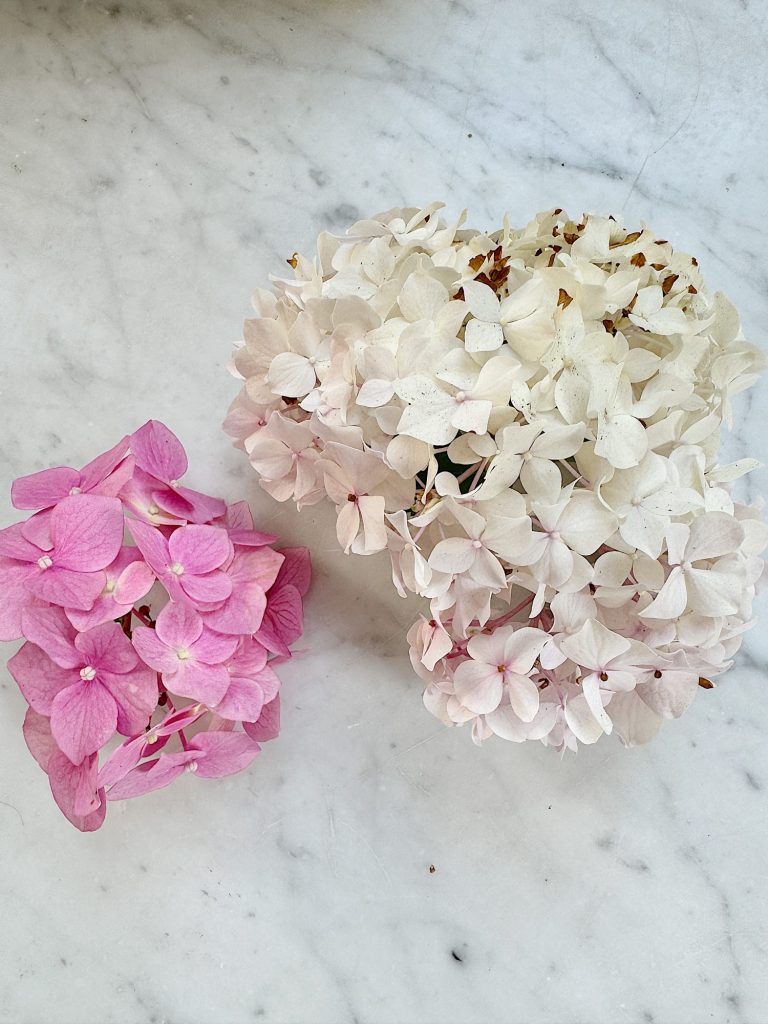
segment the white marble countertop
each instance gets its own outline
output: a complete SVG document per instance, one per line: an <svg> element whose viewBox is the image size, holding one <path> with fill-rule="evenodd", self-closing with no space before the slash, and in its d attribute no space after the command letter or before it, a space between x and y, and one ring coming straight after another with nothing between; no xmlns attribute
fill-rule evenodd
<svg viewBox="0 0 768 1024"><path fill-rule="evenodd" d="M20 735L23 701L5 671L0 676L0 1020L9 1024L605 1024L763 1024L768 1018L766 899L768 751L765 740L765 639L753 632L735 670L649 748L626 752L609 740L564 761L543 748L490 742L478 752L464 730L445 730L423 710L402 637L413 609L391 595L386 560L349 561L335 549L331 510L320 505L299 515L268 500L217 427L236 388L224 368L253 287L323 228L340 228L360 214L441 197L482 226L508 209L516 222L547 206L625 212L698 256L706 275L738 303L751 339L766 344L766 8L754 0L467 2L461 0L3 0L0 4L0 399L0 523L10 523L9 479L59 461L77 465L152 415L172 424L191 451L191 481L233 499L249 496L261 520L314 549L317 581L308 609L310 655L285 670L284 733L244 775L214 784L190 779L147 799L112 806L103 831L82 837L60 817ZM768 458L764 388L738 407L742 420L728 450Z"/></svg>

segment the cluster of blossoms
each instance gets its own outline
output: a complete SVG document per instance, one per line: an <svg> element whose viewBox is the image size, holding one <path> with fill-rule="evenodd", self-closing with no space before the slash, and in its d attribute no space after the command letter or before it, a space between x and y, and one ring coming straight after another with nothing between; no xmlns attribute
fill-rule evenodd
<svg viewBox="0 0 768 1024"><path fill-rule="evenodd" d="M29 706L22 729L30 751L47 774L55 801L74 826L86 832L101 827L108 801L137 796L165 786L186 771L211 779L241 771L279 730L279 679L273 667L290 657L289 647L302 632L302 598L309 586L310 562L305 548L273 550L274 536L256 531L246 502L230 505L179 484L188 464L182 444L165 425L152 420L79 471L64 466L17 479L11 488L14 507L34 513L28 519L0 531L0 640L25 639L8 666ZM109 743L111 750L99 766L99 752Z"/></svg>
<svg viewBox="0 0 768 1024"><path fill-rule="evenodd" d="M628 745L650 739L662 719L680 716L701 686L728 667L749 622L767 534L756 509L732 500L730 484L757 464L749 458L723 466L717 460L721 423L731 424L731 397L753 383L762 363L758 351L744 340L737 312L722 294L709 295L695 261L646 228L627 232L619 218L589 215L574 223L561 209L542 213L520 231L505 226L491 234L462 228L464 217L448 223L434 204L424 209L398 209L354 224L343 238L320 235L316 258L291 257L294 275L254 294L255 309L233 358L233 372L245 381L224 425L275 498L302 506L329 499L338 511L338 539L345 552L368 554L388 549L396 590L421 595L431 606L409 632L412 663L426 684L425 705L447 724L469 723L476 743L493 734L516 741L534 738L562 750L615 731Z"/></svg>

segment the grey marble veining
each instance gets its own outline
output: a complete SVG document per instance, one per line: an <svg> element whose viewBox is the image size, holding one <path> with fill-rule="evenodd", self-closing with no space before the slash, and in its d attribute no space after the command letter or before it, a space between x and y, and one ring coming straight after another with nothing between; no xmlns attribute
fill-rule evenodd
<svg viewBox="0 0 768 1024"><path fill-rule="evenodd" d="M766 890L768 759L764 716L768 632L754 630L734 671L649 748L625 752L609 741L561 761L543 748L490 742L478 752L462 730L445 730L423 710L402 637L414 608L391 595L386 561L352 562L337 551L327 508L296 514L263 495L217 426L235 389L224 368L253 287L323 228L341 228L360 213L441 197L480 226L492 226L506 209L517 222L550 205L623 212L697 255L710 281L734 298L753 341L766 343L766 8L755 0L468 2L460 0L106 0L1 0L0 5L0 472L3 525L11 521L6 485L16 475L59 462L77 465L152 415L167 420L188 443L192 483L252 502L262 523L314 548L317 581L308 607L307 655L286 668L284 732L247 774L214 784L191 778L151 798L113 807L102 833L81 837L60 818L20 736L22 701L5 671L0 678L0 1020L9 1024L624 1024L763 1024L768 1018ZM727 451L768 459L765 383L744 401ZM763 472L748 484L755 495L767 484Z"/></svg>

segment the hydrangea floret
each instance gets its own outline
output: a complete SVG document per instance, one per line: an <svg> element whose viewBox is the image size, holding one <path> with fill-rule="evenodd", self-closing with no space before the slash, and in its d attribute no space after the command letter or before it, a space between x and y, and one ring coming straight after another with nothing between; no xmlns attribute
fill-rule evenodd
<svg viewBox="0 0 768 1024"><path fill-rule="evenodd" d="M188 465L178 438L161 422L152 420L80 471L62 466L17 479L11 488L14 507L33 512L28 519L0 531L0 639L25 641L9 662L10 671L29 706L23 725L25 743L48 776L54 799L66 817L81 831L94 831L104 822L107 802L141 795L166 786L187 771L207 779L230 775L247 767L260 751L260 743L278 736L280 721L280 680L274 669L291 656L290 647L302 633L302 603L310 582L310 560L305 548L274 549L275 536L257 531L247 503L230 504L179 485Z"/></svg>
<svg viewBox="0 0 768 1024"><path fill-rule="evenodd" d="M396 209L353 224L344 237L321 234L313 259L296 254L288 261L293 272L257 292L231 367L243 384L224 425L273 497L304 507L327 499L336 509L338 541L345 552L366 555L388 550L396 591L420 595L429 605L408 633L412 664L425 683L425 706L446 724L467 724L477 744L493 734L515 742L532 738L563 751L615 731L628 746L650 740L663 720L680 716L700 689L729 667L750 622L767 536L757 507L734 500L731 484L758 464L750 457L724 464L717 458L722 426L732 424L731 398L754 383L762 365L761 353L745 340L736 310L721 293L709 293L695 260L646 227L629 231L619 217L587 215L574 222L561 208L541 213L520 230L508 223L490 233L465 228L463 216L447 221L436 203L424 208Z"/></svg>

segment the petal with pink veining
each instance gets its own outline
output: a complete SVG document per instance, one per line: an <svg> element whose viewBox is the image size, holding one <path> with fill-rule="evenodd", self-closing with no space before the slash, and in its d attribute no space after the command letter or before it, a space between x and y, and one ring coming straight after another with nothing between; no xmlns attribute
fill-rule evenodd
<svg viewBox="0 0 768 1024"><path fill-rule="evenodd" d="M74 764L80 764L85 757L99 750L114 734L117 721L117 708L114 699L107 689L96 679L89 680L79 679L75 684L60 691L53 700L51 711L51 729L58 746Z"/></svg>
<svg viewBox="0 0 768 1024"><path fill-rule="evenodd" d="M124 735L134 735L143 731L147 726L149 719L157 704L158 694L156 675L154 671L142 665L127 674L101 671L98 678L113 696L118 708L117 731Z"/></svg>
<svg viewBox="0 0 768 1024"><path fill-rule="evenodd" d="M135 542L145 559L157 574L167 573L170 562L169 543L159 529L141 521L132 520L127 524Z"/></svg>
<svg viewBox="0 0 768 1024"><path fill-rule="evenodd" d="M258 719L265 701L265 695L259 683L251 679L231 676L229 686L221 701L213 709L219 716L236 721L245 721L254 722Z"/></svg>
<svg viewBox="0 0 768 1024"><path fill-rule="evenodd" d="M178 563L183 566L185 572L197 575L204 574L218 568L224 563L231 553L231 545L226 531L217 527L200 525L189 525L173 532L168 542L171 563Z"/></svg>
<svg viewBox="0 0 768 1024"><path fill-rule="evenodd" d="M31 708L27 709L22 728L24 739L29 750L43 771L47 772L50 757L58 748L51 734L49 717L40 714Z"/></svg>
<svg viewBox="0 0 768 1024"><path fill-rule="evenodd" d="M51 789L55 801L66 818L80 831L88 832L97 830L103 822L106 814L106 803L104 791L97 789L97 760L95 756L87 758L79 765L75 765L58 749L51 756L48 767L48 772Z"/></svg>
<svg viewBox="0 0 768 1024"><path fill-rule="evenodd" d="M178 670L164 681L174 694L192 699L211 706L217 704L223 697L229 685L229 674L222 664L209 665L190 660L178 662Z"/></svg>
<svg viewBox="0 0 768 1024"><path fill-rule="evenodd" d="M190 744L191 748L202 752L205 756L197 762L197 776L205 778L219 778L239 772L249 765L260 751L259 743L242 732L218 732L202 732L195 735Z"/></svg>
<svg viewBox="0 0 768 1024"><path fill-rule="evenodd" d="M243 723L243 730L254 739L260 741L267 741L275 738L279 735L281 722L280 705L280 698L279 694L274 699L265 705L257 722L253 723Z"/></svg>
<svg viewBox="0 0 768 1024"><path fill-rule="evenodd" d="M28 578L27 585L32 594L44 601L48 601L66 608L73 608L79 610L90 610L105 586L106 578L103 570L92 572L84 572L53 566L44 570L37 570Z"/></svg>
<svg viewBox="0 0 768 1024"><path fill-rule="evenodd" d="M91 491L106 480L115 470L126 456L129 446L129 437L125 436L112 448L93 459L81 469L79 486L84 491Z"/></svg>
<svg viewBox="0 0 768 1024"><path fill-rule="evenodd" d="M13 482L11 490L11 502L17 509L30 510L49 508L68 495L74 487L80 487L81 473L70 467L58 467L44 470L19 478Z"/></svg>
<svg viewBox="0 0 768 1024"><path fill-rule="evenodd" d="M73 669L64 669L55 664L42 649L26 641L19 650L8 662L8 670L18 685L25 699L34 710L43 715L50 715L53 701L60 691L78 681L80 673Z"/></svg>
<svg viewBox="0 0 768 1024"><path fill-rule="evenodd" d="M113 561L122 546L124 527L124 521L121 502L116 498L82 494L67 497L57 504L51 515L51 535L54 545L54 561L56 566L83 572L90 572L103 569Z"/></svg>
<svg viewBox="0 0 768 1024"><path fill-rule="evenodd" d="M85 632L79 633L75 640L75 646L82 656L83 664L113 672L128 672L135 668L137 661L137 655L129 639L117 623L112 622L103 624Z"/></svg>
<svg viewBox="0 0 768 1024"><path fill-rule="evenodd" d="M136 459L136 464L144 471L167 483L178 481L186 472L188 467L187 457L183 446L175 434L164 424L155 420L150 420L131 435L130 440L131 449Z"/></svg>
<svg viewBox="0 0 768 1024"><path fill-rule="evenodd" d="M178 658L174 650L161 640L154 629L147 627L141 626L134 628L132 636L132 643L140 658L148 665L157 671L173 673L178 669Z"/></svg>
<svg viewBox="0 0 768 1024"><path fill-rule="evenodd" d="M197 612L187 604L171 602L163 608L157 618L156 627L157 635L163 643L175 649L187 648L199 638L203 630L203 621Z"/></svg>
<svg viewBox="0 0 768 1024"><path fill-rule="evenodd" d="M76 630L61 607L41 605L24 610L22 614L22 627L25 638L46 652L51 659L62 668L69 669L76 667L80 668L84 663L75 645Z"/></svg>

